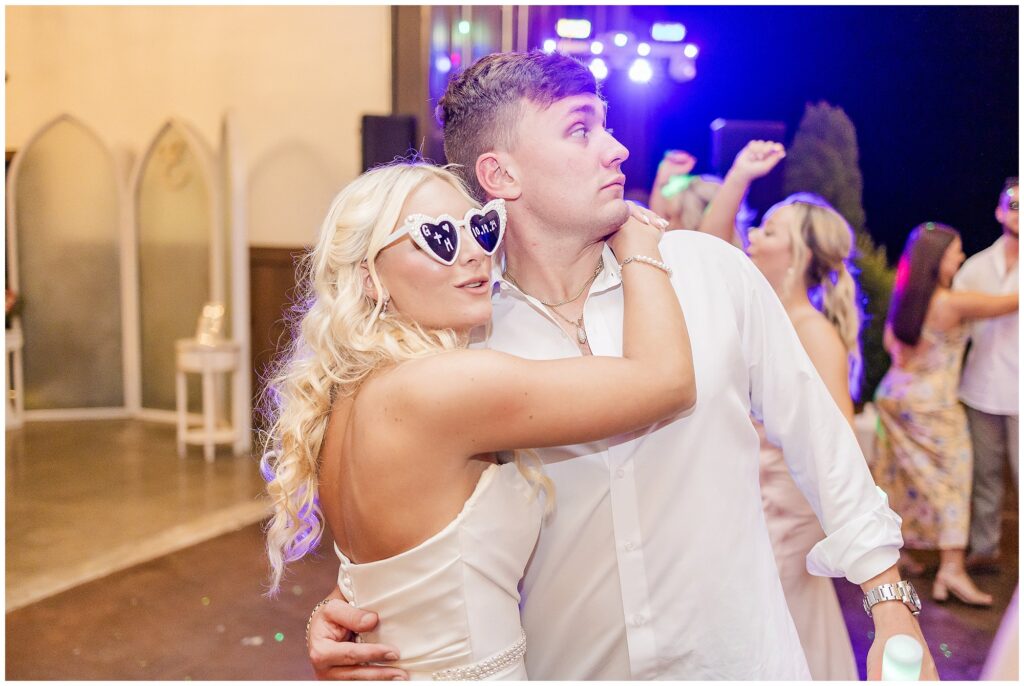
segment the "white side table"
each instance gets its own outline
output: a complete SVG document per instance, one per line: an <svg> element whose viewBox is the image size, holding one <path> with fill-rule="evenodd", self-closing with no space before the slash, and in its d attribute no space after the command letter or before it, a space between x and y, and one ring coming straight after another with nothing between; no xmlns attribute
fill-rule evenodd
<svg viewBox="0 0 1024 686"><path fill-rule="evenodd" d="M24 387L22 361L23 337L21 329L6 329L6 358L7 369L5 375L7 379L6 385L5 422L6 429L16 429L21 427L23 423L24 401Z"/></svg>
<svg viewBox="0 0 1024 686"><path fill-rule="evenodd" d="M200 343L195 339L181 339L176 342L177 449L180 457L185 457L186 444L204 445L204 456L207 462L213 462L216 443L235 443L238 439L238 428L233 426L229 418L224 418L222 426L217 414L218 401L216 390L220 375L228 382L231 373L237 373L240 365L240 347L238 343L228 340L207 344ZM186 373L195 373L201 375L202 391L202 423L196 428L189 427L187 415L187 392Z"/></svg>

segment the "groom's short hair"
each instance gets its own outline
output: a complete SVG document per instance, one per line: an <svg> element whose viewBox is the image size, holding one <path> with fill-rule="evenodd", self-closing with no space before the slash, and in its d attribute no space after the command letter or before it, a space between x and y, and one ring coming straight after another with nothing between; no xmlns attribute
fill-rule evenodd
<svg viewBox="0 0 1024 686"><path fill-rule="evenodd" d="M522 113L522 100L546 107L563 98L586 93L599 94L597 82L588 68L574 58L556 53L548 54L538 50L525 53L509 52L486 55L450 81L435 113L444 135L444 150L449 163L459 165L456 169L476 197L482 201L486 199L476 177L475 166L479 155L496 148L511 150L516 144L517 122Z"/></svg>

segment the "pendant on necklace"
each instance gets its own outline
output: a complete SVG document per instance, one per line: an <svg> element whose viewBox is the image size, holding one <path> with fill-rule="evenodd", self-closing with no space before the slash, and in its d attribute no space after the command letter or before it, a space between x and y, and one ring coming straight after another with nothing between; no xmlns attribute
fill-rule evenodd
<svg viewBox="0 0 1024 686"><path fill-rule="evenodd" d="M577 323L577 340L580 345L587 345L587 337L585 329L581 323Z"/></svg>

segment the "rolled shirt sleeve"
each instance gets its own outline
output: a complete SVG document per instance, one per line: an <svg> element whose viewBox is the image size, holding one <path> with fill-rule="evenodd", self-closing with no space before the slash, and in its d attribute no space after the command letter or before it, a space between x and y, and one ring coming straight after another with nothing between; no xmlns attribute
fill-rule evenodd
<svg viewBox="0 0 1024 686"><path fill-rule="evenodd" d="M761 273L749 260L742 271L746 297L741 318L741 338L749 369L752 414L763 422L768 440L781 447L792 476L819 519L826 536L807 555L807 570L818 576L844 577L858 585L896 564L903 541L900 531L901 518L889 508L887 496L875 485L853 431L810 361L779 299Z"/></svg>

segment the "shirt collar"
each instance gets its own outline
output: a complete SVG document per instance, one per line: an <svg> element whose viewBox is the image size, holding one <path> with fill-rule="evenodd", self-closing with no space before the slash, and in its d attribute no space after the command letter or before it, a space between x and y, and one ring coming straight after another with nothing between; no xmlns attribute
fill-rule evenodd
<svg viewBox="0 0 1024 686"><path fill-rule="evenodd" d="M604 267L590 288L590 294L611 290L621 284L621 269L610 247L606 241L603 246L601 255ZM505 292L522 292L505 279L504 274L506 263L506 254L503 247L493 263L492 269L493 295Z"/></svg>

